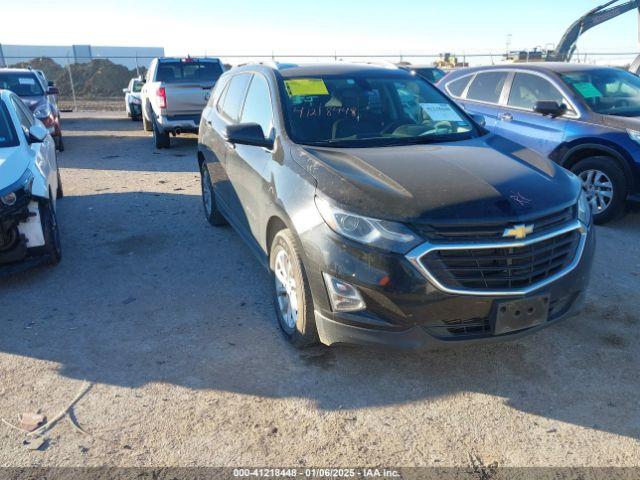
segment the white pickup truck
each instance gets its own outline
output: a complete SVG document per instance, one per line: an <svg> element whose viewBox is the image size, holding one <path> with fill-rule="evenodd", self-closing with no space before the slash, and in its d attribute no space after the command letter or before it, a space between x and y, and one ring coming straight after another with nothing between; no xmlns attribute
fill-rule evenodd
<svg viewBox="0 0 640 480"><path fill-rule="evenodd" d="M211 58L155 58L151 62L141 94L143 124L145 131L152 131L156 148L170 148L170 135L174 136L183 133L197 133L202 112L210 96L211 90L224 70L223 65L219 59Z"/></svg>

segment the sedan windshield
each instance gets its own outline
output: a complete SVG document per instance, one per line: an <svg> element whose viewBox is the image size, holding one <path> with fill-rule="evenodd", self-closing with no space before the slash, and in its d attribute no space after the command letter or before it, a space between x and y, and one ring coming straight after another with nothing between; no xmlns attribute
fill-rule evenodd
<svg viewBox="0 0 640 480"><path fill-rule="evenodd" d="M292 139L300 144L348 147L360 147L442 142L468 139L476 134L475 127L459 109L432 85L422 79L408 76L369 76L358 74L286 78L281 81L287 129Z"/></svg>
<svg viewBox="0 0 640 480"><path fill-rule="evenodd" d="M640 116L640 78L628 72L612 68L590 70L565 73L560 76L576 93L582 97L594 112L605 115L628 116Z"/></svg>
<svg viewBox="0 0 640 480"><path fill-rule="evenodd" d="M44 95L44 91L41 85L41 83L33 73L25 72L4 72L0 71L0 89L4 89L13 91L17 95L21 97L30 96L39 96Z"/></svg>
<svg viewBox="0 0 640 480"><path fill-rule="evenodd" d="M10 147L17 146L19 143L18 138L8 111L6 106L2 100L0 100L0 148Z"/></svg>

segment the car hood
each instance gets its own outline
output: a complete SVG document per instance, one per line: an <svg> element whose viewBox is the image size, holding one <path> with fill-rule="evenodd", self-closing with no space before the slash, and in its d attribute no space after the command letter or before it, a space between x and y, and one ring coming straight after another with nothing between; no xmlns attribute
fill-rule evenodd
<svg viewBox="0 0 640 480"><path fill-rule="evenodd" d="M43 95L41 96L26 96L20 97L24 104L32 111L40 104L47 101L47 97Z"/></svg>
<svg viewBox="0 0 640 480"><path fill-rule="evenodd" d="M450 143L374 148L334 148L300 147L296 160L316 179L318 191L345 209L368 216L407 222L478 223L485 221L516 221L558 210L575 202L581 188L577 178L549 160L518 144L496 135L486 135L482 138Z"/></svg>
<svg viewBox="0 0 640 480"><path fill-rule="evenodd" d="M21 146L16 147L0 148L0 191L10 186L19 180L29 166L30 160L27 155L25 155Z"/></svg>

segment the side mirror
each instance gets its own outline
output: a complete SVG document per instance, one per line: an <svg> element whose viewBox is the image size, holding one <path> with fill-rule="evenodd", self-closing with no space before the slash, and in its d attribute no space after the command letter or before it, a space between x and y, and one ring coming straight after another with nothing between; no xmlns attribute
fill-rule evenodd
<svg viewBox="0 0 640 480"><path fill-rule="evenodd" d="M123 94L124 92L125 94L130 92L128 88L123 88L122 90Z"/></svg>
<svg viewBox="0 0 640 480"><path fill-rule="evenodd" d="M57 95L60 93L58 88L51 86L50 86L47 91L47 94L50 95Z"/></svg>
<svg viewBox="0 0 640 480"><path fill-rule="evenodd" d="M480 114L470 114L471 118L479 125L484 128L485 126L486 128L486 119L484 115Z"/></svg>
<svg viewBox="0 0 640 480"><path fill-rule="evenodd" d="M273 140L266 138L260 125L255 123L246 123L244 124L230 125L226 127L225 137L228 142L234 144L257 146L272 149L274 144Z"/></svg>
<svg viewBox="0 0 640 480"><path fill-rule="evenodd" d="M28 133L28 139L29 143L40 143L44 142L48 134L47 130L44 126L37 124L30 126Z"/></svg>
<svg viewBox="0 0 640 480"><path fill-rule="evenodd" d="M544 116L558 117L563 114L567 111L567 107L563 104L559 104L555 101L537 101L534 107L534 112L538 113Z"/></svg>

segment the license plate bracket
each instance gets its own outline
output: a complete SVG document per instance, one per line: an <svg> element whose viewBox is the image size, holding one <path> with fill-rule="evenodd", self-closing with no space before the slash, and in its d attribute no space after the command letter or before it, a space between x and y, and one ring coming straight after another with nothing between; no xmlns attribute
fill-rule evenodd
<svg viewBox="0 0 640 480"><path fill-rule="evenodd" d="M499 335L529 328L545 323L548 320L550 296L546 295L511 301L502 302L497 305L497 311L494 326L494 335Z"/></svg>

